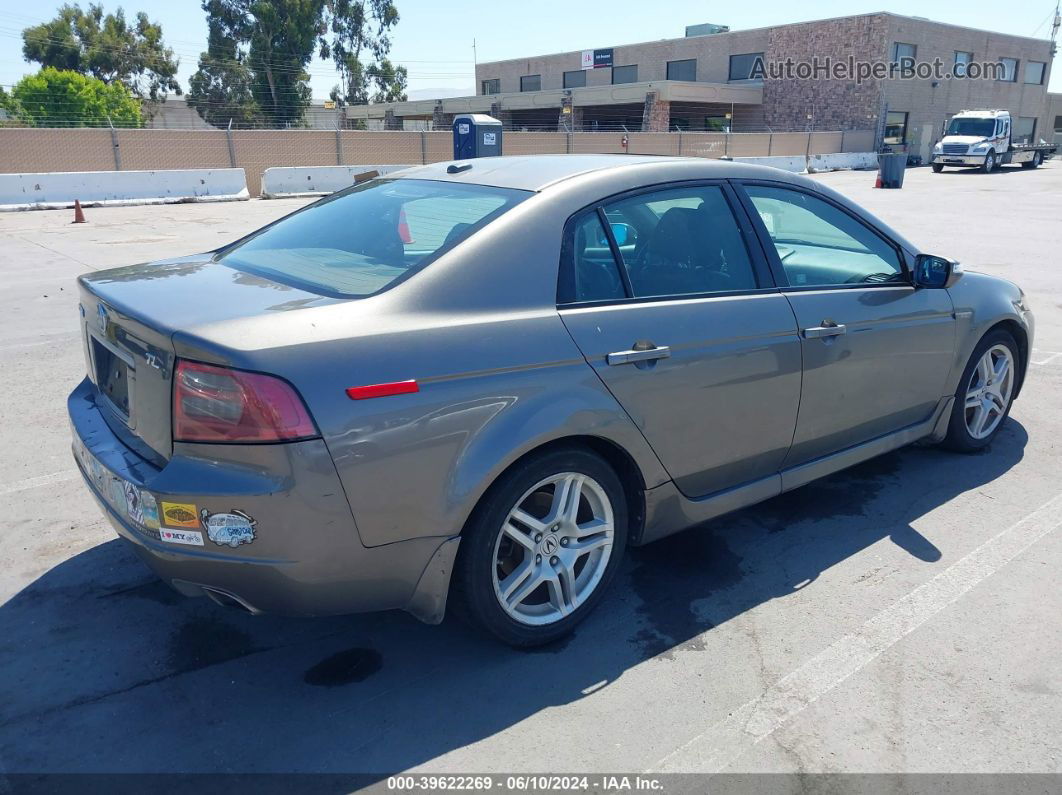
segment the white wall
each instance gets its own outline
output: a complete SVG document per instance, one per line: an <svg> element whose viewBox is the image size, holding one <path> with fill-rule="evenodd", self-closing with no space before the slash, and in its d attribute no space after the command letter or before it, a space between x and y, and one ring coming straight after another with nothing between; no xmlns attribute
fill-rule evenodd
<svg viewBox="0 0 1062 795"><path fill-rule="evenodd" d="M359 174L375 171L382 175L409 168L409 165L382 165L364 164L347 166L287 167L268 168L263 172L261 194L263 198L286 197L290 196L328 194L354 184L354 177Z"/></svg>
<svg viewBox="0 0 1062 795"><path fill-rule="evenodd" d="M249 198L244 168L204 169L141 171L107 171L0 174L0 208L9 210L68 207L77 199L84 205L107 204L168 203L173 202L243 200Z"/></svg>

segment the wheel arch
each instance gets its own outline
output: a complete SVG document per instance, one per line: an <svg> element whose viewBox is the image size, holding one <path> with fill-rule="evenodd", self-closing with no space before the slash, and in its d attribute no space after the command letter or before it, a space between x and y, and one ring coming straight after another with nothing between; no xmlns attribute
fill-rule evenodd
<svg viewBox="0 0 1062 795"><path fill-rule="evenodd" d="M616 473L622 484L627 504L629 526L628 531L629 544L637 545L642 535L645 519L645 491L647 487L644 475L633 455L615 440L588 434L572 434L543 442L524 452L512 461L496 475L477 500L461 529L461 535L476 517L497 485L509 472L529 460L557 449L570 448L580 448L593 452L603 459Z"/></svg>
<svg viewBox="0 0 1062 795"><path fill-rule="evenodd" d="M1024 327L1016 321L1008 318L997 322L985 331L978 340L975 346L988 335L998 330L1004 330L1012 336L1017 344L1019 357L1018 376L1012 401L1018 397L1024 382L1030 355L1028 333Z"/></svg>

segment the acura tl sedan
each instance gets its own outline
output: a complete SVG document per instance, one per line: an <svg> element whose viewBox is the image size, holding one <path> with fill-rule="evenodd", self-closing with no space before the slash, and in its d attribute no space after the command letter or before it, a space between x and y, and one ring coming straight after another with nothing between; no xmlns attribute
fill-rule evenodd
<svg viewBox="0 0 1062 795"><path fill-rule="evenodd" d="M596 155L503 157L417 167L341 190L217 251L81 276L80 309L88 376L69 397L74 453L90 490L115 528L160 577L180 591L250 611L310 615L402 609L429 623L441 622L448 602L473 622L514 647L547 643L571 631L600 601L628 546L645 544L915 441L939 443L962 453L984 449L998 432L1022 386L1033 338L1033 318L1020 287L921 251L874 217L823 185L775 169L710 160Z"/></svg>

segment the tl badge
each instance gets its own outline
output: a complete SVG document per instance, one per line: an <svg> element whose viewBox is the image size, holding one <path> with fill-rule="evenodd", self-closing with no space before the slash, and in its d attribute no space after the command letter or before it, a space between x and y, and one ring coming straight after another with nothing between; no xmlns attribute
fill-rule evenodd
<svg viewBox="0 0 1062 795"><path fill-rule="evenodd" d="M202 523L207 531L208 538L216 544L235 548L243 544L253 542L255 535L254 528L257 522L247 514L235 509L228 513L220 513L210 514L206 509L202 509L201 514Z"/></svg>

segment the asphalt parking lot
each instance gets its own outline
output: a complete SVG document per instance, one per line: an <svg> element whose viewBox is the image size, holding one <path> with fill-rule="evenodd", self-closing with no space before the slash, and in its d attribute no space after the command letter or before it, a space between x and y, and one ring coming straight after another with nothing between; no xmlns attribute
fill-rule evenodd
<svg viewBox="0 0 1062 795"><path fill-rule="evenodd" d="M88 225L72 225L69 211L0 214L0 427L0 503L5 521L0 569L0 772L444 772L1062 772L1062 492L1062 162L1030 172L1010 168L994 174L910 169L903 191L874 190L872 172L840 172L817 177L866 206L923 248L1023 284L1038 320L1029 378L1006 426L986 454L967 457L919 447L899 451L633 553L604 603L568 642L530 654L507 650L452 619L432 628L400 613L311 620L251 616L170 592L114 535L80 481L70 454L64 399L86 368L77 331L76 276L90 270L211 249L305 203L301 200L88 209Z"/></svg>

